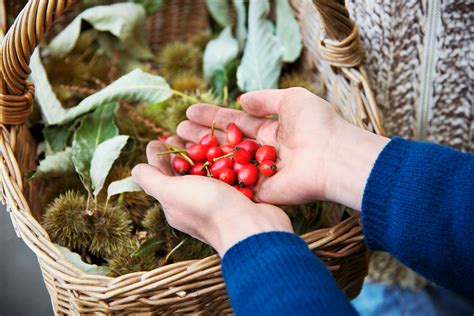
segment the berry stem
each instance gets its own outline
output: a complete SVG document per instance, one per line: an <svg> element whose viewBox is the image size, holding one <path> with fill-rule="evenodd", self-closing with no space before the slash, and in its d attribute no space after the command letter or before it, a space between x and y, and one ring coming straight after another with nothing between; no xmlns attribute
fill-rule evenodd
<svg viewBox="0 0 474 316"><path fill-rule="evenodd" d="M168 253L164 259L165 264L169 259L171 255L185 243L188 239L188 237L187 237L184 239Z"/></svg>
<svg viewBox="0 0 474 316"><path fill-rule="evenodd" d="M215 128L216 122L214 121L212 121L211 128L211 134L213 137L215 132Z"/></svg>
<svg viewBox="0 0 474 316"><path fill-rule="evenodd" d="M213 161L215 162L221 159L233 156L234 153L232 152L227 154L226 154L222 156L214 158Z"/></svg>
<svg viewBox="0 0 474 316"><path fill-rule="evenodd" d="M180 148L172 145L170 144L166 144L166 145L170 150L172 153L176 153L182 157L192 166L195 164L193 160L186 154L186 150ZM160 154L159 152L158 154Z"/></svg>
<svg viewBox="0 0 474 316"><path fill-rule="evenodd" d="M156 152L156 156L160 156L170 154L175 154L184 153L187 151L180 149L178 150L174 149L172 150L165 151L157 153Z"/></svg>

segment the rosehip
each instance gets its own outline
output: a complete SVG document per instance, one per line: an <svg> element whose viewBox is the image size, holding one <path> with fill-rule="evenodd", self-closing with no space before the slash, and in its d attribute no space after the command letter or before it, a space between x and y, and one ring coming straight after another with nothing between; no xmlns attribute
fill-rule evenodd
<svg viewBox="0 0 474 316"><path fill-rule="evenodd" d="M231 158L228 157L217 160L214 164L211 165L210 170L212 177L217 178L218 178L221 171L225 169L231 169L233 165L233 162Z"/></svg>
<svg viewBox="0 0 474 316"><path fill-rule="evenodd" d="M250 153L245 149L238 147L236 147L234 153L233 152L234 161L241 164L246 164L250 163L251 157Z"/></svg>
<svg viewBox="0 0 474 316"><path fill-rule="evenodd" d="M226 145L221 145L220 147L224 154L227 154L233 152L233 150L234 150L232 146L225 144Z"/></svg>
<svg viewBox="0 0 474 316"><path fill-rule="evenodd" d="M269 145L262 145L257 151L255 156L257 161L260 163L265 160L269 160L274 161L276 160L276 151L274 147Z"/></svg>
<svg viewBox="0 0 474 316"><path fill-rule="evenodd" d="M230 169L223 169L219 174L219 175L218 179L230 185L234 184L236 178L236 174L234 170Z"/></svg>
<svg viewBox="0 0 474 316"><path fill-rule="evenodd" d="M162 142L166 142L166 141L169 137L169 135L167 134L162 134L164 135L159 136L158 140Z"/></svg>
<svg viewBox="0 0 474 316"><path fill-rule="evenodd" d="M245 164L241 164L237 162L234 162L233 166L233 170L238 173L240 170Z"/></svg>
<svg viewBox="0 0 474 316"><path fill-rule="evenodd" d="M206 154L208 150L208 147L204 145L200 144L191 144L187 149L187 154L192 160L196 162L205 161L206 159Z"/></svg>
<svg viewBox="0 0 474 316"><path fill-rule="evenodd" d="M173 160L173 166L174 170L182 175L186 174L187 172L190 168L191 167L190 164L187 160L180 156L175 156Z"/></svg>
<svg viewBox="0 0 474 316"><path fill-rule="evenodd" d="M248 139L247 139L243 141L236 147L242 148L248 151L251 156L251 159L254 158L256 153L259 148L259 146L255 141Z"/></svg>
<svg viewBox="0 0 474 316"><path fill-rule="evenodd" d="M261 174L268 177L273 176L276 172L277 168L274 161L269 160L265 160L260 163L259 168Z"/></svg>
<svg viewBox="0 0 474 316"><path fill-rule="evenodd" d="M243 134L239 127L234 123L230 123L227 128L227 130L226 135L228 144L232 146L236 146L243 141Z"/></svg>
<svg viewBox="0 0 474 316"><path fill-rule="evenodd" d="M212 134L207 134L200 140L200 144L210 147L213 147L218 146L218 140L216 136Z"/></svg>
<svg viewBox="0 0 474 316"><path fill-rule="evenodd" d="M251 200L253 201L254 197L254 195L251 189L246 187L238 187L237 190L244 194L247 197Z"/></svg>
<svg viewBox="0 0 474 316"><path fill-rule="evenodd" d="M206 176L207 173L205 168L204 167L204 163L202 162L197 162L195 165L190 168L190 174L193 175Z"/></svg>
<svg viewBox="0 0 474 316"><path fill-rule="evenodd" d="M258 178L258 171L256 166L252 164L247 164L242 167L238 173L238 179L239 185L244 186L251 186L255 184L257 182Z"/></svg>
<svg viewBox="0 0 474 316"><path fill-rule="evenodd" d="M214 158L217 158L223 155L224 155L224 153L220 147L212 147L208 149L206 157L209 162L214 162Z"/></svg>

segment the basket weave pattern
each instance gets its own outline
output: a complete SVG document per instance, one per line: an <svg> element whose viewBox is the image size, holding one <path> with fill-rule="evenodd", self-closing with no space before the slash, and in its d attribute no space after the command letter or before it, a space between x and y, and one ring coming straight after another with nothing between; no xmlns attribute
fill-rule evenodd
<svg viewBox="0 0 474 316"><path fill-rule="evenodd" d="M35 207L36 191L31 185L24 185L23 178L24 174L35 167L36 144L24 122L31 111L34 87L27 79L30 72L28 64L31 54L55 19L59 18L74 1L70 0L30 0L9 29L2 42L2 78L0 86L0 119L1 123L0 144L1 200L6 205L17 233L37 255L46 286L51 296L53 307L57 314L159 313L163 314L197 312L212 314L232 313L221 274L219 256L213 256L200 260L175 263L147 272L132 273L115 278L86 274L68 262L50 240L48 235L32 214ZM327 98L347 120L370 131L383 134L382 122L364 71L360 64L362 57L362 51L357 34L357 27L350 19L344 6L340 2L330 0L318 1L316 5L307 0L290 0L302 29L305 51L301 66L304 70L324 84ZM352 298L359 293L363 279L367 272L367 252L364 245L359 215L354 215L333 227L317 230L302 236L308 244L311 250L325 262L348 297ZM202 0L193 13L199 20L185 22L192 28L202 29L207 12ZM178 30L179 19L166 23L167 14L161 13L151 19L148 25L174 25ZM169 42L170 38L164 39L159 35L149 34L151 45ZM4 2L0 0L0 16L5 15ZM169 12L179 12L168 1ZM189 4L190 0L180 0L177 5ZM181 32L176 39L183 39Z"/></svg>

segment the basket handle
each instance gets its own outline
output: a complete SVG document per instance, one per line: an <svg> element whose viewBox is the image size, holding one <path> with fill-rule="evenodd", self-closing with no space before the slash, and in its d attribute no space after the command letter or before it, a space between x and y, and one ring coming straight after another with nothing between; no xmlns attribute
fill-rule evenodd
<svg viewBox="0 0 474 316"><path fill-rule="evenodd" d="M362 44L359 39L357 24L351 18L343 0L313 0L313 3L319 14L325 33L325 37L321 39L320 46L322 57L329 62L332 66L349 68L358 66L362 61L364 53Z"/></svg>
<svg viewBox="0 0 474 316"><path fill-rule="evenodd" d="M28 77L31 72L29 64L32 53L56 18L62 15L75 0L30 0L19 14L11 28L8 31L1 43L1 67L0 90L0 123L8 125L19 125L25 122L32 110L32 103L34 95L34 87L32 83L28 82Z"/></svg>

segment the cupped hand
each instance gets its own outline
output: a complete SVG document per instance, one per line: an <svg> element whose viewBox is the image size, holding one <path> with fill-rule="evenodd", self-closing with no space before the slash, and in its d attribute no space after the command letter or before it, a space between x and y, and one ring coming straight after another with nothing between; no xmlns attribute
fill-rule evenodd
<svg viewBox="0 0 474 316"><path fill-rule="evenodd" d="M283 231L292 232L291 224L286 214L280 208L267 204L258 204L251 201L236 189L215 179L199 176L176 176L172 169L169 156L156 156L157 153L167 150L166 146L158 141L152 141L147 148L148 164L137 165L132 172L133 179L139 184L146 193L156 198L162 204L167 220L171 226L211 245L221 255L235 243L257 233L272 231ZM183 147L176 138L168 141L178 146Z"/></svg>
<svg viewBox="0 0 474 316"><path fill-rule="evenodd" d="M241 96L240 102L245 112L206 104L200 104L190 107L187 112L188 121L182 122L177 128L178 136L196 143L204 134L209 133L209 128L214 121L218 129L217 134L221 142L225 141L224 131L229 123L234 122L238 125L247 137L254 139L259 143L274 145L278 152L277 173L269 178L262 177L256 187L256 200L279 205L299 204L316 200L329 200L341 203L356 209L360 209L363 188L374 161L386 141L378 142L380 146L374 146L367 140L372 134L349 124L341 118L329 103L303 88L292 88L281 90L263 90L247 93ZM276 113L278 118L271 118Z"/></svg>

